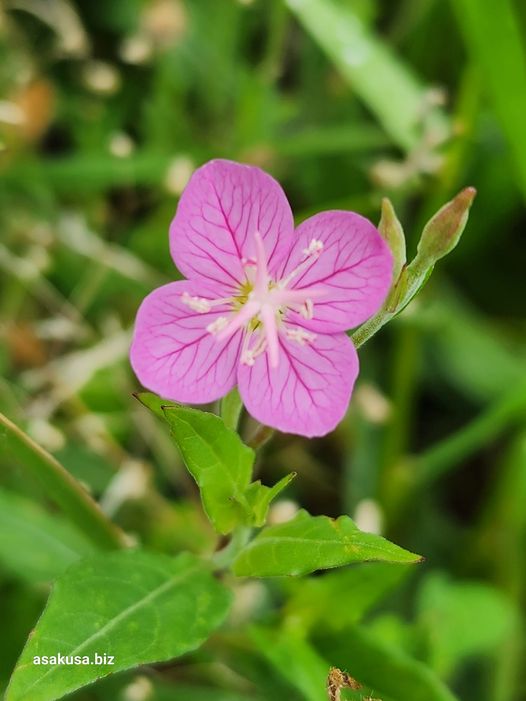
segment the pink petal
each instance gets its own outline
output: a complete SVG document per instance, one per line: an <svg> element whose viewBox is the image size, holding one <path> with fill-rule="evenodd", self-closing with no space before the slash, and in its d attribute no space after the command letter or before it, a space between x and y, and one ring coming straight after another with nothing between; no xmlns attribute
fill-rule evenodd
<svg viewBox="0 0 526 701"><path fill-rule="evenodd" d="M267 352L260 355L253 366L241 365L238 372L239 390L248 412L260 422L284 432L293 433L311 437L324 435L334 429L346 412L359 367L357 353L351 341L345 334L319 335L312 343L303 346L286 340L281 333L279 339L280 346L279 365L272 369Z"/></svg>
<svg viewBox="0 0 526 701"><path fill-rule="evenodd" d="M392 277L392 256L386 243L370 221L355 213L342 211L328 211L317 214L303 222L297 229L297 239L291 254L284 266L283 277L289 275L305 257L303 253L313 239L320 240L324 246L320 255L290 283L290 287L297 289L309 287L326 289L326 295L319 299L314 299L314 319L306 320L297 313L290 312L289 319L310 329L324 333L332 333L350 329L364 322L379 310L390 288Z"/></svg>
<svg viewBox="0 0 526 701"><path fill-rule="evenodd" d="M180 301L182 294L187 291L189 295L210 299L219 297L218 290L193 281L177 281L163 286L155 290L144 299L137 314L130 355L131 365L143 386L170 400L191 403L205 403L215 400L224 395L234 386L242 336L239 332L224 341L219 341L205 329L228 309L222 305L204 314L194 311Z"/></svg>
<svg viewBox="0 0 526 701"><path fill-rule="evenodd" d="M229 289L236 287L245 278L241 261L252 257L256 254L254 234L259 231L264 243L270 272L274 269L272 263L285 255L292 245L294 228L292 213L286 197L280 185L274 179L259 168L223 160L213 160L195 171L183 193L170 228L170 247L173 260L180 271L190 279L203 279L224 285Z"/></svg>

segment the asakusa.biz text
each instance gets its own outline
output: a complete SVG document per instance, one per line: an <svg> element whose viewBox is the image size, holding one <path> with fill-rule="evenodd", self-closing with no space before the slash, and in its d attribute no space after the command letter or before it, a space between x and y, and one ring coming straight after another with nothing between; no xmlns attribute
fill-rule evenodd
<svg viewBox="0 0 526 701"><path fill-rule="evenodd" d="M101 654L96 653L92 656L70 655L64 655L58 652L56 655L46 656L33 656L33 665L114 665L114 656L106 654L107 653Z"/></svg>

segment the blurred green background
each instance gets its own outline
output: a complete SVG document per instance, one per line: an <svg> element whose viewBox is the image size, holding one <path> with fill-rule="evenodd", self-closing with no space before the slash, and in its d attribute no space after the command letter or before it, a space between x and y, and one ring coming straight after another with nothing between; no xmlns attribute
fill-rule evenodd
<svg viewBox="0 0 526 701"><path fill-rule="evenodd" d="M523 634L526 572L526 216L526 3L507 0L202 0L2 0L0 16L0 409L55 455L99 498L106 511L147 546L174 553L183 547L206 553L216 545L198 505L198 496L165 431L130 395L139 388L126 360L130 331L138 304L150 290L176 276L168 251L167 229L180 194L193 169L213 156L259 164L282 182L298 221L321 209L353 209L377 222L382 196L392 198L413 253L423 225L435 210L467 184L479 191L459 247L440 264L417 301L361 350L362 372L348 416L335 433L317 442L282 435L266 448L259 475L267 482L293 469L300 474L274 518L293 512L298 503L315 513L351 514L363 529L377 529L401 545L426 556L426 564L404 577L377 570L386 590L403 578L382 605L371 595L366 573L312 578L307 583L239 584L236 613L228 628L197 653L171 666L125 675L77 694L76 699L169 700L324 699L313 672L334 663L351 672L365 663L400 682L391 701L427 701L426 691L404 679L439 678L465 701L521 701L526 698ZM4 685L45 600L50 582L72 559L62 544L74 536L21 465L0 454L0 683ZM270 642L268 630L247 633L248 620L280 628L280 642Z"/></svg>

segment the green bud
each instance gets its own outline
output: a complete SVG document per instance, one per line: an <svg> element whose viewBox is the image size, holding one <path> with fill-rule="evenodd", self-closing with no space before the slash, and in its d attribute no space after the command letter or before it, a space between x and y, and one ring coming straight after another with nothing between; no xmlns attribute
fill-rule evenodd
<svg viewBox="0 0 526 701"><path fill-rule="evenodd" d="M404 233L402 226L396 215L395 211L392 204L388 198L382 198L381 218L378 226L380 233L387 243L392 253L394 261L393 270L393 285L395 284L406 262L406 245Z"/></svg>
<svg viewBox="0 0 526 701"><path fill-rule="evenodd" d="M471 205L476 195L476 190L472 186L463 190L452 200L443 206L430 220L424 228L417 250L417 254L411 266L420 270L425 270L431 267L441 258L454 249L458 242L467 222Z"/></svg>

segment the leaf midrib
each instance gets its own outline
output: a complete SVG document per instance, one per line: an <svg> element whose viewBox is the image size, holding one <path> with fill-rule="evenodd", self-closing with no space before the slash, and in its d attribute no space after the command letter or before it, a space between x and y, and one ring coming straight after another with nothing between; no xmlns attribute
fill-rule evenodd
<svg viewBox="0 0 526 701"><path fill-rule="evenodd" d="M163 594L174 586L179 584L200 569L198 565L186 570L182 575L171 578L153 590L147 595L122 611L104 626L90 636L74 649L60 654L71 656L77 655L90 644L113 629L120 622L133 613ZM36 679L24 692L26 694L38 684L59 668L58 664L48 668L44 674ZM26 664L17 666L16 671L31 664L26 662Z"/></svg>

